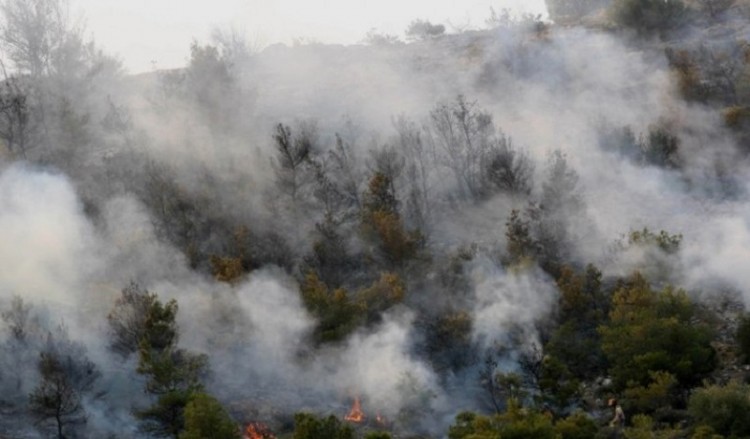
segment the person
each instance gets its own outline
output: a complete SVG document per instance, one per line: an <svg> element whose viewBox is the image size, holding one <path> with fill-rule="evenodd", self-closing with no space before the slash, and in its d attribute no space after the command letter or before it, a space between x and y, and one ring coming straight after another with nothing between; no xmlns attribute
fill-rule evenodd
<svg viewBox="0 0 750 439"><path fill-rule="evenodd" d="M625 422L625 417L624 412L622 408L616 399L613 398L608 400L608 406L613 408L614 414L612 419L609 425L612 427L623 427Z"/></svg>

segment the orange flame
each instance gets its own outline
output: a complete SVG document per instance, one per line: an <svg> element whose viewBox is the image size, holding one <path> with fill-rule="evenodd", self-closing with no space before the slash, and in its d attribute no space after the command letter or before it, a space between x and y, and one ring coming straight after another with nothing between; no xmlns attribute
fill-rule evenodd
<svg viewBox="0 0 750 439"><path fill-rule="evenodd" d="M244 434L243 439L276 439L276 436L270 432L269 428L263 424L259 422L248 423Z"/></svg>
<svg viewBox="0 0 750 439"><path fill-rule="evenodd" d="M362 412L360 401L358 397L355 397L353 405L350 411L344 418L347 421L358 423L362 422L365 417L363 410Z"/></svg>

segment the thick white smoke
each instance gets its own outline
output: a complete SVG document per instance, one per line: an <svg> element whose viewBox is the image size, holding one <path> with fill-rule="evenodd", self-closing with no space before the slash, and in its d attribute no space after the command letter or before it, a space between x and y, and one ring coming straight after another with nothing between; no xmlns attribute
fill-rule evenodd
<svg viewBox="0 0 750 439"><path fill-rule="evenodd" d="M560 149L577 172L583 208L571 218L575 263L598 263L606 275L624 276L661 257L635 247L618 253L613 244L632 230L648 229L684 235L678 255L657 260L673 269L670 281L693 290L735 289L749 302L750 212L747 188L741 183L732 197L722 193L717 167L742 182L750 169L718 118L702 107L685 103L678 95L664 56L636 48L615 36L589 30L555 28L542 34L517 28L470 32L406 45L270 47L243 66L239 88L250 101L232 111L233 131L211 128L206 116L178 96L163 97L165 82L141 77L130 83L131 144L122 148L142 154L155 163L169 165L181 189L206 196L212 212L262 231L273 230L298 246L294 255L306 254L316 218L268 208L274 173L270 165L274 124L316 120L321 150L334 146L333 133L340 131L353 148L357 174L371 171L371 150L394 142L393 120L401 115L413 122L429 144L431 108L462 94L492 115L495 125L536 161L534 198L540 194L550 151ZM263 266L232 285L212 280L205 267L195 270L185 253L168 242L159 229L159 221L139 197L125 189L107 192L94 185L83 190L64 175L16 163L0 170L0 306L7 306L17 294L47 317L46 330L64 322L73 339L82 341L103 372L111 409L96 409L97 401L89 402L92 423L104 430L135 425L129 411L144 398L135 387L134 360L123 364L107 350L107 314L121 288L134 280L163 299L179 301L180 346L209 355L212 373L208 386L225 402L256 401L292 412L304 409L341 415L354 396L392 418L432 410L451 418L455 412L471 407L470 398L455 397L477 382L478 376L455 376L451 390L427 361L415 353L415 311L403 305L387 312L381 322L355 332L341 343L313 350L311 341L315 320L303 306L294 276L278 267ZM525 345L538 344L537 323L551 314L558 294L553 278L534 268L507 271L497 260L505 245L505 224L511 209L526 206L516 199L500 195L475 203L455 199L453 177L436 158L425 185L437 195L429 220L428 248L443 250L476 243L483 249L465 268L469 291L466 309L472 320L471 340L483 354L520 330ZM641 165L599 146L602 127L631 127L637 137L656 124L669 125L680 139L681 171ZM101 200L95 213L85 212L85 199ZM433 291L406 291L430 297Z"/></svg>

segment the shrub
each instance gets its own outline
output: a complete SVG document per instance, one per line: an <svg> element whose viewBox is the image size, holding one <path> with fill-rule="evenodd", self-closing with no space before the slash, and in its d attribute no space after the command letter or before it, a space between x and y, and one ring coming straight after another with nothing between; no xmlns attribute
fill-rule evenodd
<svg viewBox="0 0 750 439"><path fill-rule="evenodd" d="M687 9L682 0L615 0L611 7L611 15L613 20L620 25L634 30L640 34L650 34L663 33L679 25L683 20L686 14Z"/></svg>
<svg viewBox="0 0 750 439"><path fill-rule="evenodd" d="M584 413L582 412L577 412L561 420L556 423L555 428L560 435L562 439L591 439L595 438L598 430L596 422Z"/></svg>
<svg viewBox="0 0 750 439"><path fill-rule="evenodd" d="M684 291L666 287L661 291L655 291L643 277L637 273L628 284L614 293L609 323L600 327L602 339L602 348L611 365L610 372L616 388L621 391L628 387L648 386L654 383L653 372L661 371L671 373L677 380L678 388L684 389L696 384L714 369L716 362L715 353L710 344L714 333L708 326L697 321L697 309Z"/></svg>
<svg viewBox="0 0 750 439"><path fill-rule="evenodd" d="M440 36L445 33L445 26L441 24L433 24L426 20L419 20L419 19L411 22L406 31L407 38L413 40L422 40Z"/></svg>
<svg viewBox="0 0 750 439"><path fill-rule="evenodd" d="M750 419L747 415L750 410L750 386L736 382L732 382L725 386L714 385L696 390L689 399L688 409L698 425L710 426L717 433L729 437L750 437Z"/></svg>
<svg viewBox="0 0 750 439"><path fill-rule="evenodd" d="M573 22L591 13L601 9L610 3L610 0L545 0L550 18L557 23L568 23Z"/></svg>
<svg viewBox="0 0 750 439"><path fill-rule="evenodd" d="M320 439L324 438L331 439L354 439L354 430L348 425L344 424L338 419L335 416L331 415L326 418L318 418L310 414L304 413L299 413L295 415L295 428L292 439Z"/></svg>
<svg viewBox="0 0 750 439"><path fill-rule="evenodd" d="M185 408L185 430L179 434L180 439L240 439L239 429L237 425L231 418L218 401L209 395L201 392L198 392L191 397L190 401Z"/></svg>

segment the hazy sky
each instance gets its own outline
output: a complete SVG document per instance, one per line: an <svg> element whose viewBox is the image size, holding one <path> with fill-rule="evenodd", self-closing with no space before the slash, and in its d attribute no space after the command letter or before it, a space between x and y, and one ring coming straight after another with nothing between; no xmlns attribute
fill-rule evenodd
<svg viewBox="0 0 750 439"><path fill-rule="evenodd" d="M86 19L87 27L99 44L110 53L117 54L132 73L185 65L191 40L207 41L212 29L233 27L245 33L249 40L260 46L281 42L290 43L296 38L311 39L326 43L357 43L371 29L402 36L404 28L414 19L419 18L454 26L483 26L491 8L540 13L544 12L544 0L71 0L73 9L83 14Z"/></svg>

